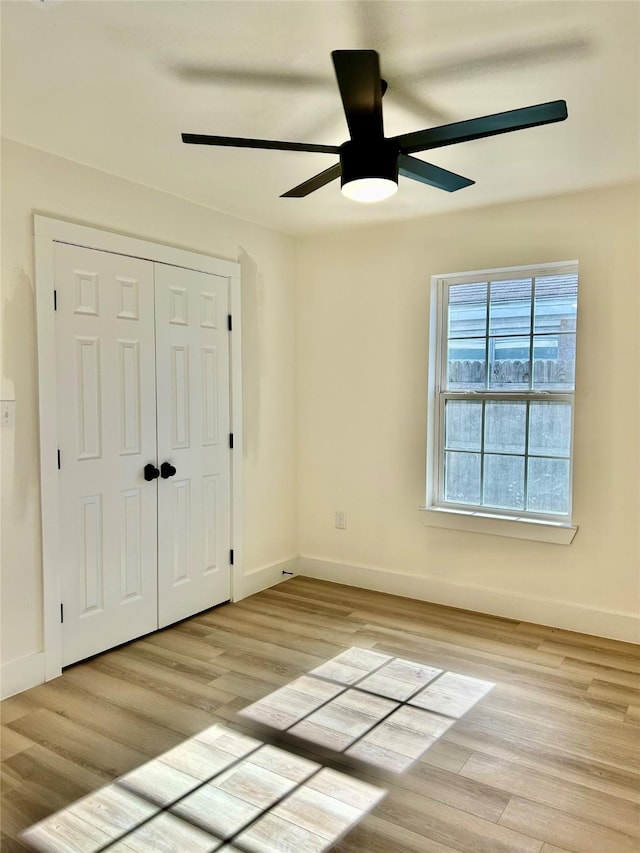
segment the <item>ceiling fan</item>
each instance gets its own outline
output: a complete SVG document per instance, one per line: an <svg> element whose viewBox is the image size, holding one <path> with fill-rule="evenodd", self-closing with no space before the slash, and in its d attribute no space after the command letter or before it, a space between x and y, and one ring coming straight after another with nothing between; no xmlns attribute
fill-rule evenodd
<svg viewBox="0 0 640 853"><path fill-rule="evenodd" d="M190 144L313 152L339 155L339 162L283 194L282 198L303 197L340 177L342 193L352 199L365 202L378 201L393 195L397 191L399 175L451 192L473 185L474 181L411 156L415 153L490 136L561 121L567 118L566 101L559 100L421 130L386 138L383 130L382 99L388 84L381 79L378 52L371 50L337 50L332 52L332 58L351 139L338 146L182 133L182 142Z"/></svg>

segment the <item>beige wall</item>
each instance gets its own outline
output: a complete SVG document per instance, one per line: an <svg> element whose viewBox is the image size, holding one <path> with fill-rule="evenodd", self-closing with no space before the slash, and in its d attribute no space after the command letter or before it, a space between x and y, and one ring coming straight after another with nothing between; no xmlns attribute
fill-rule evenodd
<svg viewBox="0 0 640 853"><path fill-rule="evenodd" d="M2 431L2 660L4 664L42 651L42 584L39 489L39 448L32 214L38 213L240 262L242 267L244 456L245 572L249 572L296 557L295 447L295 242L293 238L6 140L2 150L2 399L16 399L16 429Z"/></svg>
<svg viewBox="0 0 640 853"><path fill-rule="evenodd" d="M638 397L639 187L629 185L387 225L307 237L299 242L298 310L299 454L299 553L323 562L302 559L302 571L466 607L618 636L634 629L639 608ZM580 262L574 491L574 514L579 531L572 545L566 546L424 527L418 507L424 504L426 393L430 278L432 274L575 259ZM346 510L347 530L335 530L334 510Z"/></svg>

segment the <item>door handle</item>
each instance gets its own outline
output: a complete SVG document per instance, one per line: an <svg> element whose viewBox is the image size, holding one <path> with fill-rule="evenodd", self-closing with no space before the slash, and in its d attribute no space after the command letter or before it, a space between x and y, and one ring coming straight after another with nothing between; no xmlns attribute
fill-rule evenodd
<svg viewBox="0 0 640 853"><path fill-rule="evenodd" d="M161 466L160 474L163 479L166 479L175 475L176 473L176 468L168 462L164 461Z"/></svg>
<svg viewBox="0 0 640 853"><path fill-rule="evenodd" d="M151 481L158 478L160 475L159 469L155 467L152 463L148 463L144 468L144 479L147 481Z"/></svg>

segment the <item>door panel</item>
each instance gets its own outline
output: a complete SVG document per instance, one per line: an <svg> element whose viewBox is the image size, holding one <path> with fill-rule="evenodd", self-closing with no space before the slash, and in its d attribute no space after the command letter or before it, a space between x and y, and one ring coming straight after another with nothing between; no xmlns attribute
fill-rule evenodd
<svg viewBox="0 0 640 853"><path fill-rule="evenodd" d="M159 627L165 626L230 598L230 500L229 395L228 280L214 275L158 264L155 268L158 426L158 459L175 467L176 473L158 481L158 601Z"/></svg>
<svg viewBox="0 0 640 853"><path fill-rule="evenodd" d="M58 407L58 431L61 457L60 482L61 569L64 621L62 628L63 666L157 629L157 485L143 479L144 464L156 461L155 338L153 263L63 244L55 244L55 277L57 293L56 339Z"/></svg>

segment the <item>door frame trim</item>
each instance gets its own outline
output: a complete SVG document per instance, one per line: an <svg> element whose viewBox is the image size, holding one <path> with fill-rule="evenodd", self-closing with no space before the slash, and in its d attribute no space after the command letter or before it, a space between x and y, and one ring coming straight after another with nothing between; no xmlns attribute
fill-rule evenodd
<svg viewBox="0 0 640 853"><path fill-rule="evenodd" d="M56 349L54 299L54 243L63 243L209 273L226 278L228 282L230 311L233 317L233 330L230 335L230 427L237 452L231 452L231 546L234 551L234 565L230 567L231 601L242 598L243 554L242 508L243 504L241 315L240 264L206 255L41 215L34 215L35 278L37 328L39 421L40 431L40 467L43 583L43 643L45 659L45 681L60 676L62 668L62 634L60 618L61 584L58 500L59 496L57 458L58 439L56 385Z"/></svg>

